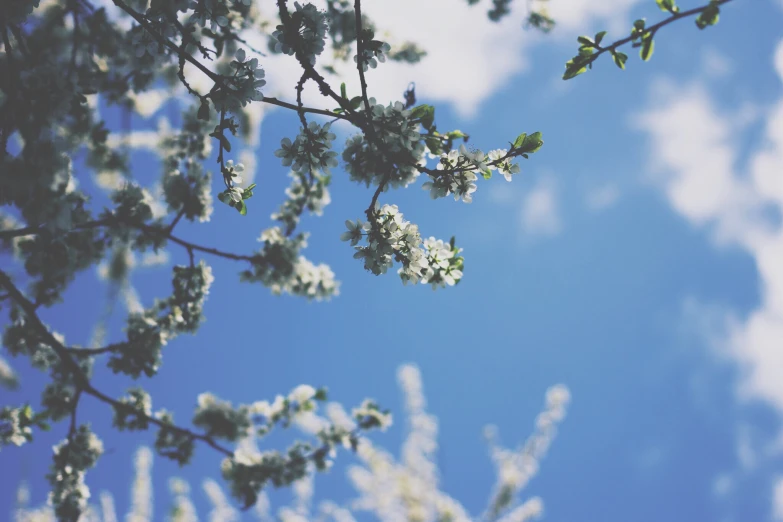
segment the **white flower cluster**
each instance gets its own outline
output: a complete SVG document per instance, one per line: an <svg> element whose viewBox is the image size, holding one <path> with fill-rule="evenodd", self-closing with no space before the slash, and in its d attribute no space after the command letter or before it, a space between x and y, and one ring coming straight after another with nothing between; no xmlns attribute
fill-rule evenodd
<svg viewBox="0 0 783 522"><path fill-rule="evenodd" d="M230 402L220 400L210 393L201 393L198 398L198 404L193 417L193 424L204 429L206 435L231 441L236 441L248 436L250 425L249 410L247 406L233 407Z"/></svg>
<svg viewBox="0 0 783 522"><path fill-rule="evenodd" d="M156 301L152 307L139 313L129 315L126 329L128 341L113 353L107 365L114 371L137 377L143 373L148 376L155 375L161 363L161 350L171 339L184 332L192 333L197 329L203 319L203 305L214 278L210 267L203 260L193 266L174 266L173 293L168 299Z"/></svg>
<svg viewBox="0 0 783 522"><path fill-rule="evenodd" d="M276 294L287 293L317 300L329 299L339 293L339 284L334 278L334 274L328 266L323 264L315 265L298 253L307 245L307 235L302 233L292 237L287 237L279 227L273 227L264 231L258 240L265 244L254 258L251 269L240 273L243 281L259 282L268 287Z"/></svg>
<svg viewBox="0 0 783 522"><path fill-rule="evenodd" d="M287 234L292 233L298 224L301 214L305 208L315 215L322 216L324 207L331 203L331 198L328 188L329 176L314 175L311 180L305 175L292 170L288 175L292 178L292 182L285 192L287 198L276 213L272 214L272 219L283 222Z"/></svg>
<svg viewBox="0 0 783 522"><path fill-rule="evenodd" d="M491 169L497 169L499 173L503 175L508 182L512 182L512 175L520 173L520 166L516 163L512 163L508 157L507 159L508 151L505 149L497 149L489 152L487 155L489 162L488 167Z"/></svg>
<svg viewBox="0 0 783 522"><path fill-rule="evenodd" d="M434 290L438 287L453 286L462 278L463 257L457 255L462 251L453 245L431 237L423 242L416 225L404 219L397 206L387 204L374 212L372 221L364 222L357 220L356 222L346 221L347 232L341 234L341 240L350 242L356 250L354 258L363 260L366 269L376 275L385 274L395 260L401 264L398 273L404 284L417 283L431 284ZM367 245L357 246L362 238L366 238Z"/></svg>
<svg viewBox="0 0 783 522"><path fill-rule="evenodd" d="M12 356L24 355L29 359L33 367L40 370L47 370L59 362L59 358L51 347L40 340L39 336L28 322L22 312L17 308L12 308L10 315L11 322L5 328L2 338L2 344ZM57 339L62 339L61 334L54 332L53 334Z"/></svg>
<svg viewBox="0 0 783 522"><path fill-rule="evenodd" d="M11 444L20 446L32 439L32 430L30 426L30 421L25 414L25 408L21 408L3 407L0 411L0 447Z"/></svg>
<svg viewBox="0 0 783 522"><path fill-rule="evenodd" d="M325 47L326 34L328 30L328 22L326 13L319 11L313 4L309 3L302 5L298 2L294 2L294 10L290 15L290 26L278 25L272 36L276 41L274 50L291 56L296 52L311 65L315 65L316 57L322 53Z"/></svg>
<svg viewBox="0 0 783 522"><path fill-rule="evenodd" d="M184 217L189 220L208 221L213 211L211 190L212 178L210 172L205 172L201 162L211 154L211 142L207 134L207 123L197 118L195 114L189 112L185 117L182 132L163 138L161 154L163 158L164 174L162 184L164 198L171 212L184 212Z"/></svg>
<svg viewBox="0 0 783 522"><path fill-rule="evenodd" d="M362 69L365 73L368 69L368 66L373 69L377 67L378 62L384 63L386 59L386 54L392 49L388 43L372 40L367 42L362 50L361 63ZM354 56L354 63L359 63L359 56L358 54Z"/></svg>
<svg viewBox="0 0 783 522"><path fill-rule="evenodd" d="M317 435L321 445L295 444L285 454L259 451L254 436L239 440L233 457L225 460L221 468L234 494L262 520L270 520L270 500L262 489L264 485L293 486L294 500L290 507L279 507L276 518L290 522L333 519L339 522L352 522L365 511L382 522L414 521L421 522L471 522L475 520L496 520L500 522L528 522L543 514L543 502L538 496L516 504L516 495L535 472L554 435L555 425L563 420L570 395L564 385L553 386L546 393L546 409L536 419L536 432L519 451L501 449L494 444L495 428L488 427L493 460L498 464L499 487L491 498L488 511L480 517L472 517L461 503L440 490L437 463L438 420L427 412L420 371L414 366L405 364L397 372L398 381L404 393L408 430L399 459L375 446L367 438L358 439L356 430L365 417L378 415L378 406L368 401L353 411L354 419L337 403L326 404L326 417L317 415L319 404L327 399L325 390L306 385L297 386L288 395L278 395L272 402L261 401L242 407L262 436L275 426L295 424L311 435ZM311 512L314 473L320 459L330 458L339 444L357 451L361 464L349 467L348 477L360 496L344 508L328 501L320 503L318 511L325 519ZM152 513L152 490L150 486L151 451L142 447L137 454L132 508L127 520L148 520L142 515ZM169 485L175 501L171 519L176 522L193 522L199 518L189 497L189 485L181 479L172 479ZM239 520L239 514L216 481L208 479L203 486L213 507L209 520ZM22 486L16 520L27 522L54 522L55 516L50 509L31 509L26 506L30 493ZM177 452L167 453L168 449L176 447L176 438L171 430L155 444L164 456L173 457ZM102 495L103 522L118 520L110 494ZM220 401L210 396L202 396L199 403L206 410L213 410ZM81 520L100 520L88 505ZM382 411L378 428L391 419ZM171 416L162 411L158 417L169 423ZM90 494L84 488L84 500Z"/></svg>
<svg viewBox="0 0 783 522"><path fill-rule="evenodd" d="M171 512L171 522L198 522L198 517L195 507L190 498L190 486L185 480L177 478L172 478L169 482L169 488L173 498L173 506Z"/></svg>
<svg viewBox="0 0 783 522"><path fill-rule="evenodd" d="M191 0L187 2L184 0L176 0L180 11L184 11L188 8L195 10L188 19L186 25L197 24L206 28L208 24L211 31L217 32L218 28L225 28L229 26L231 21L231 14L225 0ZM246 3L236 1L233 3Z"/></svg>
<svg viewBox="0 0 783 522"><path fill-rule="evenodd" d="M472 203L473 194L477 188L474 182L478 179L477 172L486 177L491 177L491 170L498 170L510 182L511 176L519 172L519 166L506 159L507 151L500 149L491 151L487 156L480 150L469 151L463 144L460 148L441 155L436 174L428 173L431 180L423 184L422 189L430 191L431 199L437 199L453 193L455 201L461 199L466 203Z"/></svg>
<svg viewBox="0 0 783 522"><path fill-rule="evenodd" d="M244 107L252 101L259 101L263 99L263 94L260 89L266 84L265 75L265 71L260 67L257 57L246 61L246 54L243 49L239 49L235 54L235 60L230 62L230 66L235 69L235 73L231 78L230 84L234 87L231 92L231 98L225 100L221 103L216 101L216 105L219 109L224 108L228 110L237 110L241 107Z"/></svg>
<svg viewBox="0 0 783 522"><path fill-rule="evenodd" d="M567 405L570 401L570 391L563 385L555 385L546 391L546 409L536 418L536 430L528 439L522 447L516 450L510 450L498 446L496 442L496 429L490 425L484 432L489 444L491 456L497 470L498 478L488 512L490 518L495 518L515 501L517 493L526 486L530 479L538 473L540 459L544 457L556 434L558 424L565 418ZM507 515L509 522L521 519L512 517L514 510ZM522 510L518 515L531 509L523 510L524 505L517 509Z"/></svg>
<svg viewBox="0 0 783 522"><path fill-rule="evenodd" d="M59 520L76 520L85 509L90 496L90 492L84 481L86 470L93 467L103 452L103 446L101 442L90 430L85 424L78 427L70 437L54 447L54 457L51 472L46 476L52 487L49 497L49 502L54 508L55 513Z"/></svg>
<svg viewBox="0 0 783 522"><path fill-rule="evenodd" d="M260 401L243 408L249 415L256 427L257 435L263 436L269 433L276 424L287 427L293 423L298 425L306 432L317 437L319 444L315 445L308 442L295 442L284 455L276 451L259 452L252 437L241 441L233 456L224 460L222 466L223 477L230 483L232 494L248 507L256 503L264 486L268 483L278 486L295 484L294 488L307 486L296 482L305 478L314 470L326 470L330 467L338 445L355 450L359 445L359 430L384 429L391 424L391 415L372 401L365 401L353 411L352 421L341 407L332 405L327 408L329 419L317 416L318 403L326 400L326 390L314 388L308 385L300 385L292 390L286 397L278 395L273 402Z"/></svg>
<svg viewBox="0 0 783 522"><path fill-rule="evenodd" d="M203 318L203 306L214 278L211 267L202 260L195 266L176 266L172 269L174 273L173 282L173 293L169 300L172 317L177 326L177 331L195 332Z"/></svg>
<svg viewBox="0 0 783 522"><path fill-rule="evenodd" d="M370 115L373 131L371 136L355 135L347 140L342 157L346 164L345 168L353 181L364 182L367 186L378 185L384 181L393 188L405 187L415 180L419 174L417 167L423 161L425 149L418 128L418 123L412 122L411 111L398 101L385 107L381 104L377 104L374 98L369 98L372 109ZM382 143L380 150L375 141ZM375 140L371 139L374 134Z"/></svg>
<svg viewBox="0 0 783 522"><path fill-rule="evenodd" d="M336 167L338 163L336 158L337 154L331 150L333 140L337 137L330 130L330 123L321 125L311 120L306 128L300 126L300 132L293 142L288 138L282 138L281 143L281 148L275 151L275 156L280 157L284 166L291 166L293 171L302 174L313 174L319 171L330 175L330 168Z"/></svg>
<svg viewBox="0 0 783 522"><path fill-rule="evenodd" d="M436 419L425 411L426 402L423 395L420 372L415 366L405 365L398 370L398 381L403 389L408 417L408 435L404 441L401 459L398 463L392 455L381 449L374 447L369 441L363 440L357 452L363 465L350 467L347 475L360 495L353 503L354 510L369 511L380 520L389 522L400 520L429 522L448 520L454 522L468 522L472 520L460 503L439 490L439 478L435 464L438 426Z"/></svg>
<svg viewBox="0 0 783 522"><path fill-rule="evenodd" d="M136 53L136 58L140 58L146 54L151 56L155 56L160 48L158 41L154 39L150 33L140 28L130 38Z"/></svg>
<svg viewBox="0 0 783 522"><path fill-rule="evenodd" d="M113 421L113 425L120 430L146 430L149 424L148 417L152 417L152 401L151 397L147 392L140 388L132 388L128 390L128 397L123 397L118 401L126 407L115 407Z"/></svg>

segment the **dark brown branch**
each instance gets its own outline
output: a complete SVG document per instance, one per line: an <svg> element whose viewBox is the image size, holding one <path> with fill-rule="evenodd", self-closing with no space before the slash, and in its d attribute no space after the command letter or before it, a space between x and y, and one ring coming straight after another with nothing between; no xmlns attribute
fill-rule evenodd
<svg viewBox="0 0 783 522"><path fill-rule="evenodd" d="M127 405L108 396L92 386L88 379L76 362L71 356L71 352L57 340L40 319L35 310L35 305L27 299L13 283L11 279L4 271L0 270L0 286L4 287L18 305L24 312L27 319L41 337L43 341L53 349L72 376L77 387L81 392L92 396L100 401L110 405L115 409L127 409ZM134 414L159 427L184 435L193 440L200 440L221 453L229 457L233 456L233 452L217 443L213 438L207 435L194 432L162 421L153 416L134 410ZM72 412L72 419L76 414Z"/></svg>
<svg viewBox="0 0 783 522"><path fill-rule="evenodd" d="M733 0L716 0L700 7L694 8L689 10L672 13L670 17L663 20L635 34L616 41L608 46L601 46L596 43L593 47L599 51L589 56L587 61L582 64L585 67L592 63L600 56L605 53L614 51L618 48L643 36L649 34L654 36L657 31L663 27L677 20L699 14L714 4L718 6L731 2Z"/></svg>

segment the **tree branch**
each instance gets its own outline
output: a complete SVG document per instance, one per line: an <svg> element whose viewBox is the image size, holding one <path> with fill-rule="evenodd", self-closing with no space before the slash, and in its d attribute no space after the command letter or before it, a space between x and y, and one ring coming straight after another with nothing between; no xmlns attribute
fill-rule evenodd
<svg viewBox="0 0 783 522"><path fill-rule="evenodd" d="M56 339L37 315L34 304L28 300L14 284L12 280L4 271L0 270L0 283L24 312L28 320L42 338L44 342L52 348L72 375L77 387L81 392L92 396L100 401L110 405L116 409L128 409L127 405L108 396L92 386L89 380L75 361L71 356L72 352ZM217 443L212 437L170 424L164 422L152 416L134 409L132 413L161 428L171 430L195 440L200 440L228 457L233 457L233 452ZM75 416L75 406L72 415L72 423Z"/></svg>

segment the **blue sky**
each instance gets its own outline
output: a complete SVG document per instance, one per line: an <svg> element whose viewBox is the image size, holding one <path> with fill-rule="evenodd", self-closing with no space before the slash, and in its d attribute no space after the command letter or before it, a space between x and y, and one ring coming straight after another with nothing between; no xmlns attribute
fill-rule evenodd
<svg viewBox="0 0 783 522"><path fill-rule="evenodd" d="M565 83L559 78L580 34L626 27L637 16L660 17L653 1L598 2L551 0L561 27L548 37L518 30L520 12L497 27L456 1L427 5L447 21L428 31L433 19L395 26L397 15L386 5L369 3L365 11L405 38L410 31L432 55L416 67L382 66L367 78L379 101L400 95L409 81L416 81L420 102L435 103L438 129L458 128L472 135L470 143L486 151L508 142L521 132L542 131L546 143L511 184L500 177L481 183L471 206L448 199L433 201L418 186L382 195L382 202L394 203L426 236L456 237L467 259L462 284L442 291L402 286L394 275L375 277L365 272L339 237L345 220L360 217L372 194L335 171L331 204L322 217L306 217L300 227L312 233L306 255L315 262L328 262L342 283L340 296L328 303L310 303L238 282L236 263L207 257L216 277L205 310L207 321L195 337L180 337L166 349L160 375L141 384L153 395L153 408L166 407L183 423L190 417L198 394L206 390L235 403L271 399L301 383L329 386L331 398L351 407L371 396L395 413L395 426L373 440L396 453L405 433L403 404L395 376L398 366L414 362L421 370L429 412L438 417L441 487L474 514L482 512L494 482L494 470L480 433L486 424L497 424L502 442L512 446L528 437L548 387L561 382L571 389L572 403L550 451L524 496L542 496L548 521L783 521L783 140L783 3L736 1L725 8L718 26L700 32L687 20L661 30L652 61L644 65L632 54L626 72L601 59L592 72ZM298 125L292 112L265 112L259 133L247 148L255 155L257 191L245 219L218 202L208 225L181 224L178 235L227 250L250 252L289 180L272 152ZM110 451L87 477L93 492L112 491L120 515L127 511L134 449L153 440L153 435L116 434L110 427L110 411L86 399L78 418L90 421ZM46 311L44 318L72 343L87 344L109 294L94 269L78 277L62 306ZM64 423L32 444L0 453L0 506L11 507L19 480L29 481L35 505L44 500L49 448L68 431ZM219 479L219 456L199 446L193 464L182 470L158 458L154 462L155 520L162 519L171 503L165 480L174 474L189 479L203 520L210 506L199 485L207 477ZM344 475L351 456L343 452L331 473L316 477L314 498L345 502L355 495ZM136 269L132 282L145 305L170 284L166 267ZM0 391L0 404L34 400L46 378L11 359L23 382L18 392ZM133 159L141 183L154 184L158 171L152 155L141 150ZM130 384L101 369L94 378L98 387L119 396ZM271 89L290 84L286 97L292 98L294 67L274 75L268 65ZM169 103L145 121L136 117L133 129L154 129L161 116L177 116ZM122 305L110 321L110 339L120 335ZM171 262L184 262L184 252L171 249ZM322 104L317 92L308 93L312 104ZM288 497L273 494L273 508ZM82 170L79 183L93 183ZM617 29L606 38L625 36Z"/></svg>

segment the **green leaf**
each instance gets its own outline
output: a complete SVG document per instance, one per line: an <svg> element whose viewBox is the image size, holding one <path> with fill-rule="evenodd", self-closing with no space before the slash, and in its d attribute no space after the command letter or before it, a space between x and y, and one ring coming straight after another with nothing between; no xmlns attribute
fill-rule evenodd
<svg viewBox="0 0 783 522"><path fill-rule="evenodd" d="M521 133L515 140L512 145L515 149L521 147L524 142L525 138L526 140L527 134L525 133Z"/></svg>
<svg viewBox="0 0 783 522"><path fill-rule="evenodd" d="M585 36L579 36L577 39L578 42L586 46L589 46L591 47L595 44L592 40Z"/></svg>
<svg viewBox="0 0 783 522"><path fill-rule="evenodd" d="M563 76L563 80L567 80L575 77L585 72L586 72L587 68L585 64L585 61L582 56L578 56L573 59L569 60L566 64L566 70Z"/></svg>
<svg viewBox="0 0 783 522"><path fill-rule="evenodd" d="M675 0L656 0L657 5L662 11L671 13L673 14L679 12L679 8L675 4Z"/></svg>
<svg viewBox="0 0 783 522"><path fill-rule="evenodd" d="M640 56L642 60L647 61L651 58L654 50L654 42L652 34L648 34L643 38L642 42L642 46L640 50Z"/></svg>
<svg viewBox="0 0 783 522"><path fill-rule="evenodd" d="M431 130L432 126L434 122L434 113L435 109L432 105L423 104L413 108L411 113L412 117L420 119L423 126L426 130Z"/></svg>
<svg viewBox="0 0 783 522"><path fill-rule="evenodd" d="M342 83L340 89L341 93L341 97L344 99L347 99L346 83Z"/></svg>
<svg viewBox="0 0 783 522"><path fill-rule="evenodd" d="M523 138L522 142L520 146L514 148L518 148L520 153L534 153L538 151L543 145L542 135L541 132L536 132Z"/></svg>
<svg viewBox="0 0 783 522"><path fill-rule="evenodd" d="M248 191L252 191L257 185L258 184L253 183L244 190Z"/></svg>
<svg viewBox="0 0 783 522"><path fill-rule="evenodd" d="M446 136L451 139L467 138L469 136L468 135L459 130L455 130L446 133Z"/></svg>
<svg viewBox="0 0 783 522"><path fill-rule="evenodd" d="M619 52L613 52L612 55L615 64L621 69L625 69L625 64L628 58L627 54L617 51Z"/></svg>
<svg viewBox="0 0 783 522"><path fill-rule="evenodd" d="M645 26L645 19L638 19L636 20L635 20L633 25L636 30L640 31L644 30Z"/></svg>
<svg viewBox="0 0 783 522"><path fill-rule="evenodd" d="M323 387L317 389L315 395L312 397L317 401L326 401L328 397L327 390L327 388Z"/></svg>
<svg viewBox="0 0 783 522"><path fill-rule="evenodd" d="M224 149L228 152L232 151L231 150L231 145L229 141L222 133L216 133L209 134L217 139L218 139L223 148Z"/></svg>
<svg viewBox="0 0 783 522"><path fill-rule="evenodd" d="M196 117L200 120L208 121L210 116L210 110L208 101L204 100L201 104Z"/></svg>
<svg viewBox="0 0 783 522"><path fill-rule="evenodd" d="M45 421L38 421L37 426L38 424L39 429L43 430L44 431L50 431L51 429L51 425Z"/></svg>
<svg viewBox="0 0 783 522"><path fill-rule="evenodd" d="M425 140L425 144L432 154L438 155L443 152L442 146L440 140L434 137L426 137Z"/></svg>
<svg viewBox="0 0 783 522"><path fill-rule="evenodd" d="M33 415L33 412L31 407L29 404L24 407L20 413L21 417L28 420L32 419Z"/></svg>
<svg viewBox="0 0 783 522"><path fill-rule="evenodd" d="M719 20L719 6L713 3L712 3L704 9L696 19L695 23L699 29L703 29L709 26L717 24Z"/></svg>
<svg viewBox="0 0 783 522"><path fill-rule="evenodd" d="M238 210L241 215L246 215L247 213L247 207L243 200L239 200L241 201L235 203L234 207Z"/></svg>
<svg viewBox="0 0 783 522"><path fill-rule="evenodd" d="M607 31L601 31L595 35L595 43L596 45L600 44L604 37L607 33Z"/></svg>
<svg viewBox="0 0 783 522"><path fill-rule="evenodd" d="M492 173L490 169L488 168L481 170L481 173L484 179L491 179L492 175Z"/></svg>
<svg viewBox="0 0 783 522"><path fill-rule="evenodd" d="M349 104L351 108L351 109L355 110L359 108L362 102L362 100L361 96L356 96L350 100Z"/></svg>
<svg viewBox="0 0 783 522"><path fill-rule="evenodd" d="M226 190L222 192L218 193L217 198L222 202L226 204L229 204L230 198Z"/></svg>

